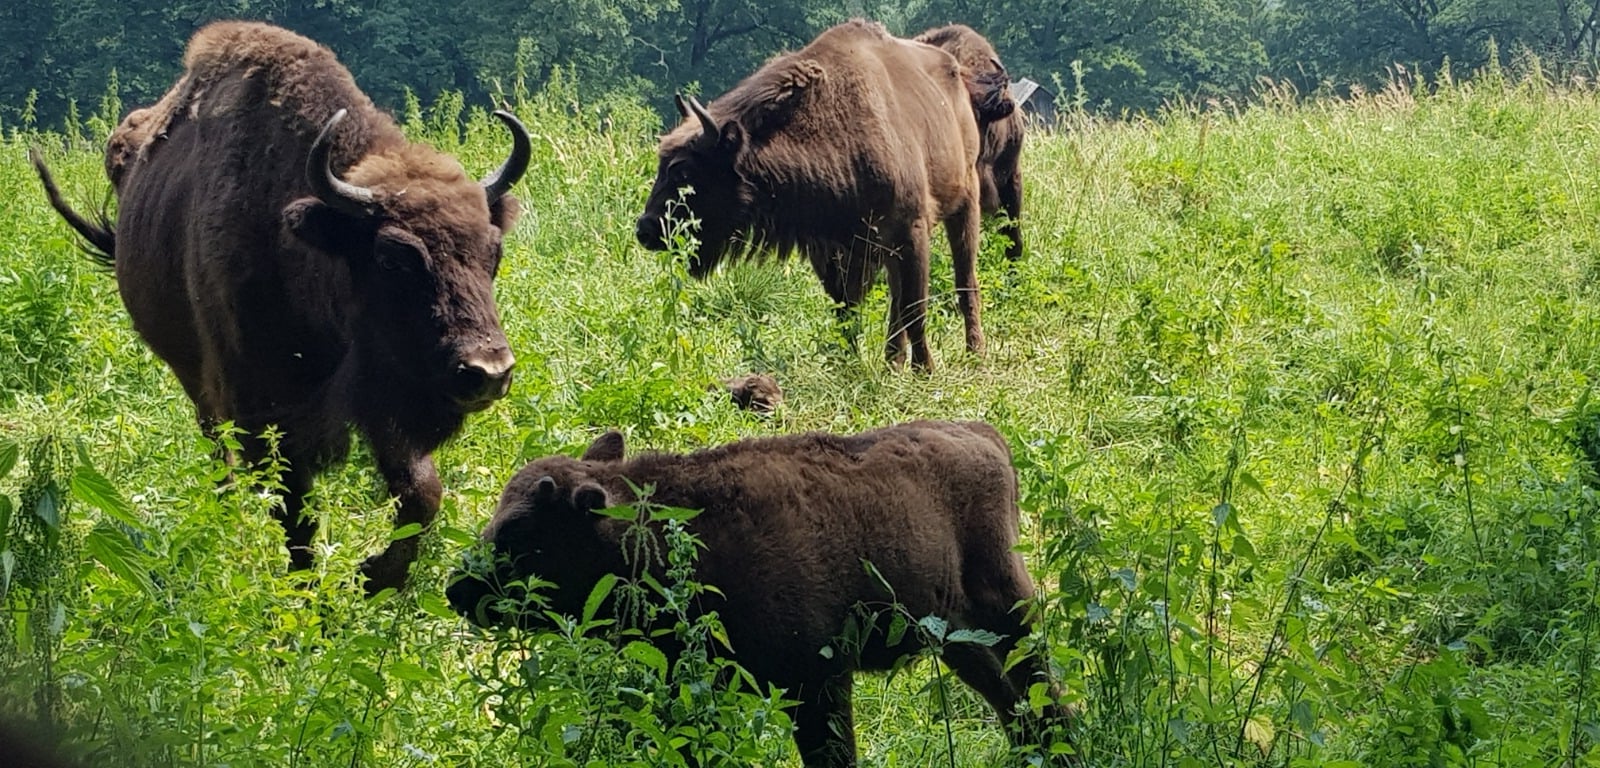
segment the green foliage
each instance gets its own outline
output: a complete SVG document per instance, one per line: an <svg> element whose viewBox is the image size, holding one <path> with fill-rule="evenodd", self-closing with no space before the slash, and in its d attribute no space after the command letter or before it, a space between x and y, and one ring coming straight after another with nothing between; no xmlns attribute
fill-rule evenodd
<svg viewBox="0 0 1600 768"><path fill-rule="evenodd" d="M913 418L987 418L1009 438L1020 475L1023 552L1040 588L1037 631L1021 647L1048 657L1078 715L1073 740L1094 765L1587 765L1596 762L1600 431L1593 376L1600 367L1600 195L1585 169L1600 166L1600 95L1505 73L1423 89L1401 82L1342 101L1305 102L1267 91L1258 107L1172 108L1124 123L1073 112L1063 132L1034 135L1025 154L1030 255L1011 265L991 245L979 265L991 348L983 360L964 355L946 259L935 255L929 331L941 368L929 375L890 372L878 358L886 297L868 296L859 353L839 350L831 307L804 262L772 260L692 281L677 252L645 253L631 233L653 173L656 118L628 97L591 99L565 70L541 91L532 60L495 91L535 132L531 174L515 190L528 210L509 235L497 300L520 367L511 393L436 455L447 495L409 591L368 602L354 579L360 557L388 540L391 506L363 456L318 484L318 570L290 576L269 497L275 467L231 468L215 462L178 384L129 329L112 280L76 251L26 166L26 146L45 145L67 197L88 208L106 193L90 118L82 146L13 124L0 152L0 374L0 713L48 724L91 764L255 766L672 764L683 745L711 763L794 765L777 692L705 684L737 672L694 652L670 667L654 639L588 612L543 633L467 631L441 593L514 469L530 457L577 450L603 428L625 429L643 449L688 450L744 437L821 428L847 432ZM855 696L863 765L990 765L1012 759L988 706L931 663L861 678ZM660 519L647 552L660 574L607 584L592 603L630 593L705 650L717 645L715 625L679 611L699 588L687 569L695 545ZM469 90L404 109L406 131L445 146L480 174L504 157L505 133ZM706 385L755 365L778 373L787 404L774 418L739 413ZM900 628L953 642L971 638L915 615Z"/></svg>
<svg viewBox="0 0 1600 768"><path fill-rule="evenodd" d="M1171 103L1218 103L1252 98L1260 76L1293 84L1301 93L1380 85L1391 73L1404 72L1429 82L1490 64L1515 64L1561 77L1592 75L1600 55L1600 0L1393 0L1373 3L1362 0L1081 0L1077 2L922 0L835 3L816 0L551 0L539 3L480 0L446 4L401 0L379 3L366 0L92 1L65 5L38 0L9 0L0 10L0 124L62 126L76 104L141 105L156 101L177 76L186 39L201 25L219 19L257 19L294 29L332 48L378 104L399 111L409 93L460 92L476 105L508 89L511 79L535 88L576 72L590 92L627 95L676 120L668 94L683 89L708 97L722 93L775 54L802 47L825 28L855 15L875 19L902 36L952 22L969 24L993 41L1013 75L1053 86L1060 103L1111 114L1152 113Z"/></svg>
<svg viewBox="0 0 1600 768"><path fill-rule="evenodd" d="M541 582L508 585L513 596L497 607L509 616L531 611L554 619L554 628L542 631L494 630L488 634L493 646L488 671L472 673L481 690L479 701L502 727L514 732L518 758L541 765L676 766L744 766L781 764L790 726L779 691L759 691L747 673L721 656L728 642L717 615L696 612L697 597L713 587L694 581L694 567L701 544L682 525L695 511L660 507L646 500L602 512L633 523L626 538L632 574L625 579L607 578L598 581L580 617L546 614L540 590L549 584ZM657 647L665 642L676 650L672 660ZM598 609L605 603L613 606L614 617L604 617Z"/></svg>

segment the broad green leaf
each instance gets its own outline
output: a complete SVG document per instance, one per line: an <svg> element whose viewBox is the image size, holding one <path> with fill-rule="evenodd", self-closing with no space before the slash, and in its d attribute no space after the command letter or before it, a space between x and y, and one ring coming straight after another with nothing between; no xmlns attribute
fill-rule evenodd
<svg viewBox="0 0 1600 768"><path fill-rule="evenodd" d="M446 600L439 593L430 593L421 594L418 599L419 607L425 612L445 620L453 621L459 618L458 614L451 608Z"/></svg>
<svg viewBox="0 0 1600 768"><path fill-rule="evenodd" d="M668 669L668 662L664 653L651 644L637 640L629 643L623 647L622 652L624 657L631 659L644 665L653 671L658 679L665 679Z"/></svg>
<svg viewBox="0 0 1600 768"><path fill-rule="evenodd" d="M147 558L122 530L107 522L101 522L89 533L84 542L85 551L110 572L149 595L154 595L156 590L148 572Z"/></svg>
<svg viewBox="0 0 1600 768"><path fill-rule="evenodd" d="M892 596L895 592L887 580L872 562L862 558L861 562L866 572L870 575L882 586L886 593Z"/></svg>
<svg viewBox="0 0 1600 768"><path fill-rule="evenodd" d="M584 607L581 619L583 624L588 624L593 621L601 605L611 592L618 580L615 574L608 573L601 576L587 598Z"/></svg>
<svg viewBox="0 0 1600 768"><path fill-rule="evenodd" d="M977 629L959 629L950 632L946 639L952 643L970 643L992 648L1002 639L999 635L987 630Z"/></svg>
<svg viewBox="0 0 1600 768"><path fill-rule="evenodd" d="M633 505L624 504L616 506L594 510L593 513L607 518L630 522L637 520L639 516L638 511Z"/></svg>
<svg viewBox="0 0 1600 768"><path fill-rule="evenodd" d="M653 511L650 516L651 521L675 521L684 522L692 519L701 514L701 510L676 507L662 507Z"/></svg>
<svg viewBox="0 0 1600 768"><path fill-rule="evenodd" d="M10 530L10 523L14 510L13 503L9 497L0 495L0 550L6 549Z"/></svg>
<svg viewBox="0 0 1600 768"><path fill-rule="evenodd" d="M886 643L891 646L899 644L909 626L909 623L904 615L897 611L893 615L886 637Z"/></svg>
<svg viewBox="0 0 1600 768"><path fill-rule="evenodd" d="M1241 470L1237 475L1237 479L1239 484L1258 493L1264 493L1264 490L1260 482L1250 472Z"/></svg>
<svg viewBox="0 0 1600 768"><path fill-rule="evenodd" d="M34 513L45 525L52 534L59 531L60 521L59 490L53 481L46 485L35 505Z"/></svg>
<svg viewBox="0 0 1600 768"><path fill-rule="evenodd" d="M132 505L124 499L111 482L87 463L81 462L75 469L70 481L70 487L73 497L100 510L115 520L133 528L142 530L144 526Z"/></svg>
<svg viewBox="0 0 1600 768"><path fill-rule="evenodd" d="M389 541L397 541L413 537L422 532L422 524L413 522L392 530L389 536Z"/></svg>
<svg viewBox="0 0 1600 768"><path fill-rule="evenodd" d="M429 670L411 661L395 661L387 667L388 674L397 679L412 682L435 682L443 679L436 671Z"/></svg>
<svg viewBox="0 0 1600 768"><path fill-rule="evenodd" d="M382 678L377 671L365 665L355 664L348 668L349 677L364 687L377 697L382 698L386 697L386 689Z"/></svg>
<svg viewBox="0 0 1600 768"><path fill-rule="evenodd" d="M939 616L933 615L929 615L922 618L918 623L928 634L936 642L944 642L948 628L948 622Z"/></svg>
<svg viewBox="0 0 1600 768"><path fill-rule="evenodd" d="M17 463L20 453L19 445L15 441L8 439L0 439L0 479L4 479Z"/></svg>
<svg viewBox="0 0 1600 768"><path fill-rule="evenodd" d="M1234 509L1231 504L1224 502L1216 505L1212 511L1212 517L1214 525L1219 528L1227 527Z"/></svg>

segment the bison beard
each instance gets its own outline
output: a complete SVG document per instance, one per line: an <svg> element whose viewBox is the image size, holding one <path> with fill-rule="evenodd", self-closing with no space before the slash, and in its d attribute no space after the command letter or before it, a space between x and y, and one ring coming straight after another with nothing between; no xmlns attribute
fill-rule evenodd
<svg viewBox="0 0 1600 768"><path fill-rule="evenodd" d="M973 107L975 85L953 56L935 47L890 36L880 25L855 20L829 29L802 50L778 57L708 105L679 97L678 108L686 120L660 140L658 174L635 233L643 246L657 251L668 247L670 219L688 219L673 209L684 187L694 190L683 203L700 224L689 270L697 277L710 273L729 252L739 257L751 250L737 246L771 246L783 255L797 249L805 254L842 316L852 314L881 269L887 269L890 300L886 355L893 364L902 361L908 348L915 366L933 366L924 331L928 295L929 241L933 227L943 223L951 244L958 304L965 323L967 348L977 354L983 349L976 265L979 232L978 129Z"/></svg>
<svg viewBox="0 0 1600 768"><path fill-rule="evenodd" d="M507 192L527 169L531 150L526 130L508 113L495 113L512 132L513 150L504 165L480 183L469 178L452 158L406 140L390 118L376 109L329 50L286 30L255 23L222 22L200 29L188 45L183 76L157 104L132 112L109 138L105 168L120 202L115 227L85 220L62 201L41 159L34 162L53 206L116 273L119 291L137 332L177 375L207 434L230 419L241 430L242 459L255 464L275 450L285 463L281 518L294 569L310 567L314 522L304 512L315 474L347 455L351 425L367 439L396 506L395 526L431 524L443 493L430 453L459 428L466 414L486 407L506 393L514 363L491 296L505 232L515 220L519 205ZM363 564L369 592L403 585L418 545L409 535ZM260 435L272 424L282 429L275 447Z"/></svg>
<svg viewBox="0 0 1600 768"><path fill-rule="evenodd" d="M986 629L1002 637L993 647L954 642L945 648L944 661L991 704L1017 743L1041 745L1052 725L1065 725L1067 712L1052 705L1041 715L1027 710L1029 686L1049 680L1043 663L1029 655L1007 671L1006 658L1029 629L1026 613L1034 587L1015 546L1018 533L1017 486L1006 442L984 423L924 421L844 437L819 433L748 440L688 455L648 454L625 460L622 436L612 431L596 440L579 461L558 455L530 462L510 481L482 538L497 563L486 572L463 569L446 589L453 608L480 626L512 621L529 628L549 622L542 610L504 616L501 598L517 599L515 585L534 576L557 584L544 594L552 611L577 616L596 583L606 574L633 575L623 552L623 536L630 523L594 513L598 509L635 502L632 488L654 487L650 502L703 511L687 524L704 545L694 579L722 590L704 595L693 610L718 612L732 650L726 653L746 668L762 688L776 684L799 704L793 712L796 742L806 767L856 764L850 699L852 671L887 669L919 648L915 631L890 646L884 632L891 612L862 613L861 606L884 607L892 601L913 617L939 615L954 628ZM847 623L866 616L871 624L853 653L821 654L824 645L837 649ZM891 596L862 563L869 561L895 591Z"/></svg>

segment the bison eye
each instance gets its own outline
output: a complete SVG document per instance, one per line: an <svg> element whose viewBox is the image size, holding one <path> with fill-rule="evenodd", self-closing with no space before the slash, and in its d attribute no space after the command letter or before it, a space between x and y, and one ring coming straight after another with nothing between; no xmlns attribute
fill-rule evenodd
<svg viewBox="0 0 1600 768"><path fill-rule="evenodd" d="M409 272L420 269L424 265L421 244L394 238L380 237L375 244L375 261L382 268L389 271Z"/></svg>

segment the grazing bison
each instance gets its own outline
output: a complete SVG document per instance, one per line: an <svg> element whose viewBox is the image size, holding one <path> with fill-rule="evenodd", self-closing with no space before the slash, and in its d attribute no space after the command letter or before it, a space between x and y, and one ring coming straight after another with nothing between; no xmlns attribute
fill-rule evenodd
<svg viewBox="0 0 1600 768"><path fill-rule="evenodd" d="M1047 678L1041 662L1029 656L1007 671L1007 655L1027 631L1026 604L1035 591L1015 546L1018 535L1017 484L1008 448L999 434L987 424L922 421L846 436L817 433L748 440L687 455L649 454L624 460L622 435L612 431L596 440L579 461L559 455L530 462L511 479L482 538L496 564L486 573L460 573L446 591L453 608L481 626L514 621L529 628L549 621L540 611L506 617L498 598L518 596L516 583L534 575L557 584L547 595L552 610L576 616L603 574L631 575L622 540L630 523L593 512L636 501L632 488L653 488L651 502L702 510L687 526L704 543L695 578L722 591L703 595L695 610L719 612L733 657L762 685L782 686L799 705L793 713L796 742L806 766L852 766L856 757L850 701L854 669L888 669L922 644L915 630L892 640L887 634L892 600L913 619L937 614L954 628L987 630L1002 636L992 647L955 642L944 649L944 660L990 703L1018 740L1037 739L1041 720L1026 710L1028 687ZM840 651L840 638L853 619L866 627L853 651ZM882 580L867 571L862 563L872 563ZM1052 708L1047 723L1064 714Z"/></svg>
<svg viewBox="0 0 1600 768"><path fill-rule="evenodd" d="M40 158L34 161L53 206L115 272L120 293L137 332L172 369L196 407L202 430L231 419L242 431L243 458L254 463L272 450L260 433L272 424L282 430L277 452L286 460L281 517L294 569L309 567L315 523L304 512L315 474L347 455L351 425L368 440L390 493L398 498L395 526L428 525L437 514L442 490L430 453L461 427L465 414L485 408L507 392L514 360L498 318L492 283L502 256L502 236L518 215L518 202L506 192L525 172L531 152L527 132L510 114L496 113L514 136L510 158L480 185L452 158L405 139L391 118L377 110L330 51L299 35L263 24L227 22L201 28L188 46L183 77L157 105L133 112L111 137L106 162L119 202L115 226L87 220L65 205ZM403 585L418 542L405 536L362 565L369 591Z"/></svg>
<svg viewBox="0 0 1600 768"><path fill-rule="evenodd" d="M909 344L913 364L926 368L933 365L923 330L928 297L929 241L932 228L943 221L952 247L958 303L965 322L968 349L983 351L976 263L980 221L976 166L978 138L970 88L955 58L939 48L892 37L878 24L856 20L828 29L804 49L775 58L707 106L678 96L676 104L686 120L660 140L658 174L635 233L640 243L654 251L667 248L670 237L668 218L688 219L673 207L683 187L693 187L686 211L699 221L699 247L688 263L692 276L705 277L731 251L735 259L749 252L738 247L774 246L781 255L798 248L808 259L844 318L854 311L881 268L887 266L890 301L887 354L891 362L900 363Z"/></svg>
<svg viewBox="0 0 1600 768"><path fill-rule="evenodd" d="M1002 210L1008 218L1000 231L1010 240L1005 253L1008 259L1015 260L1022 256L1020 221L1022 206L1022 182L1020 158L1024 137L1024 118L1015 109L1007 88L1008 76L993 46L981 35L966 25L954 24L924 32L913 39L948 51L981 82L998 83L998 89L989 91L988 97L999 102L979 112L981 127L981 146L977 164L980 182L980 199L983 212L990 215ZM993 119L983 119L989 115L999 115Z"/></svg>

